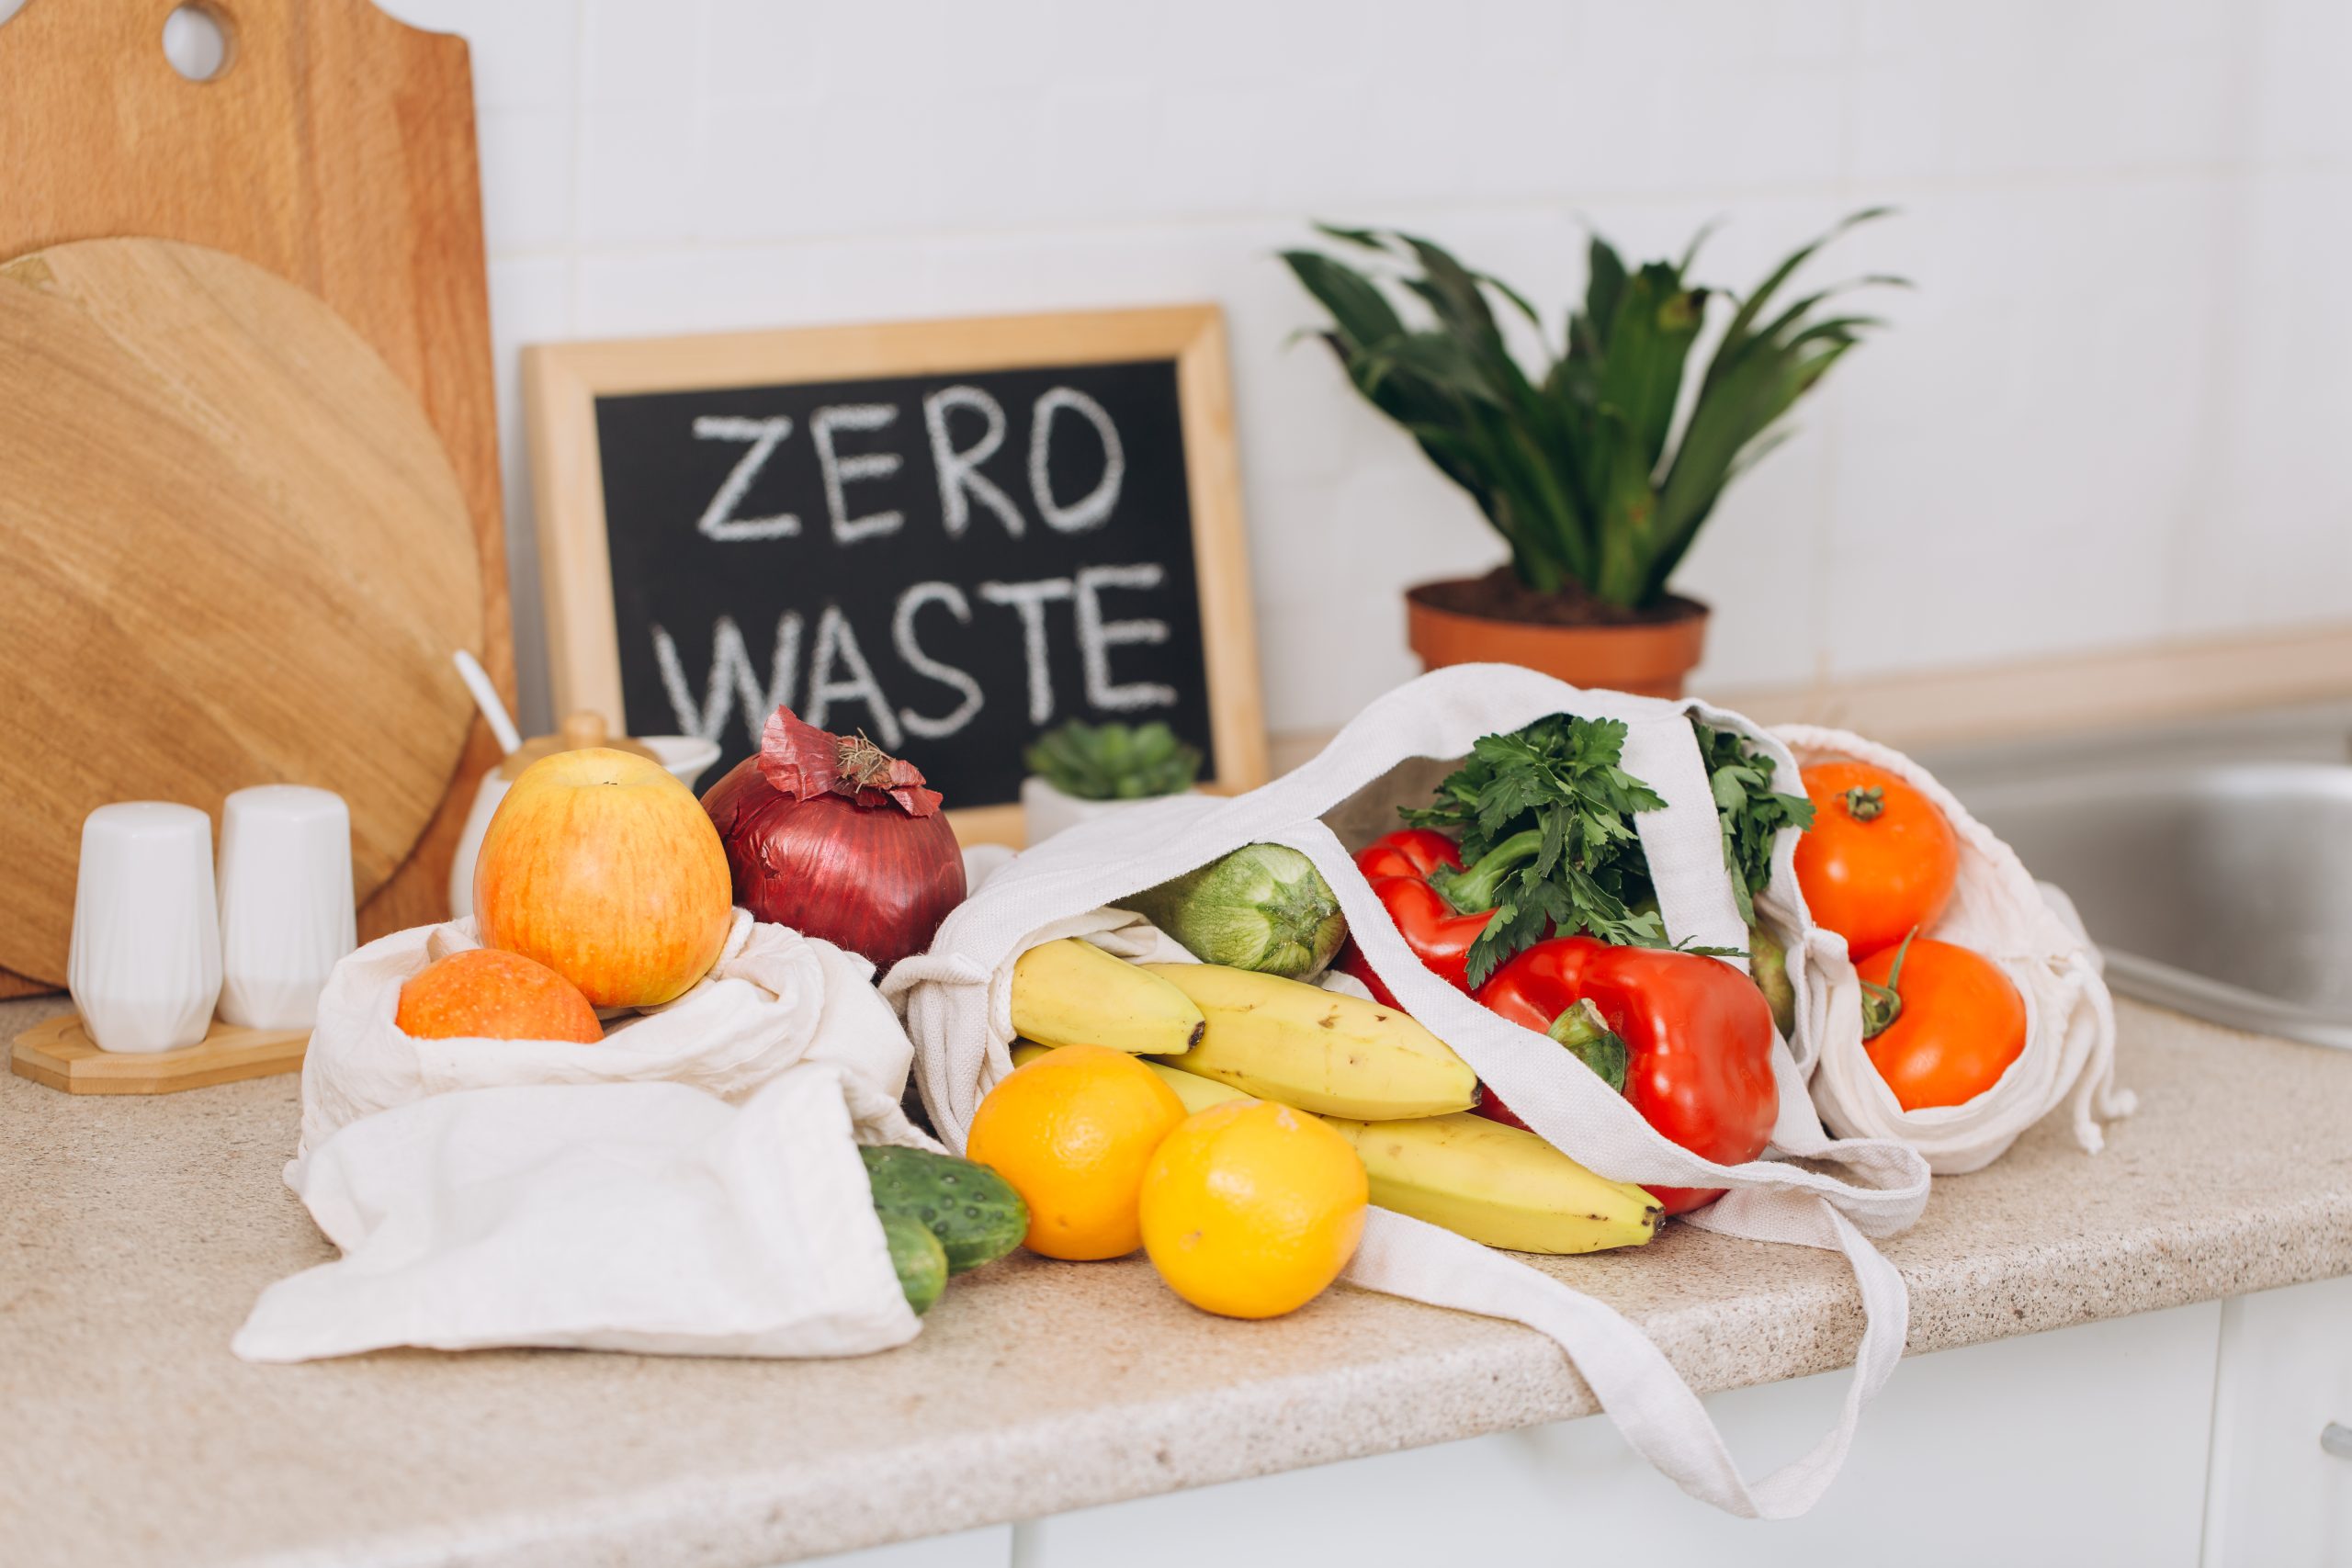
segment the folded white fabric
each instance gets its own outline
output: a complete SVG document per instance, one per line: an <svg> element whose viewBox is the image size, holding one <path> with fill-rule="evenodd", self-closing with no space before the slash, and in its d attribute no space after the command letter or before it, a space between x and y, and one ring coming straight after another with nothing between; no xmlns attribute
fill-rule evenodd
<svg viewBox="0 0 2352 1568"><path fill-rule="evenodd" d="M662 1007L609 1021L602 1043L411 1038L394 1024L401 986L435 958L480 946L471 919L394 932L359 949L338 963L325 988L303 1069L301 1151L306 1153L356 1118L453 1090L518 1085L671 1081L739 1101L801 1062L839 1066L854 1116L888 1131L888 1141L922 1141L899 1111L911 1064L911 1048L897 1019L874 989L870 963L834 945L753 918L739 908L720 956L708 975L682 997Z"/></svg>
<svg viewBox="0 0 2352 1568"><path fill-rule="evenodd" d="M494 1088L442 1094L351 1122L289 1168L289 1181L343 1257L269 1287L232 1345L247 1360L283 1363L404 1345L447 1349L523 1346L764 1357L835 1357L883 1350L912 1339L920 1326L896 1280L855 1142L885 1141L894 1130L854 1114L873 1097L837 1065L809 1063L785 1071L739 1107L684 1084L624 1083Z"/></svg>

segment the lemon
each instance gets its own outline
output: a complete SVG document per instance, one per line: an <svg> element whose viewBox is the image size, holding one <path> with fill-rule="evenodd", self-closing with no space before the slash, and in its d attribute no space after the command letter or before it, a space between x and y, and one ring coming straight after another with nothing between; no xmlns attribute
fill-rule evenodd
<svg viewBox="0 0 2352 1568"><path fill-rule="evenodd" d="M1140 1212L1143 1243L1156 1269L1177 1294L1202 1310L1237 1318L1266 1318L1291 1312L1317 1296L1346 1268L1361 1239L1368 1200L1368 1179L1360 1157L1343 1137L1315 1117L1272 1101L1235 1100L1193 1114L1160 1144L1143 1179Z"/></svg>

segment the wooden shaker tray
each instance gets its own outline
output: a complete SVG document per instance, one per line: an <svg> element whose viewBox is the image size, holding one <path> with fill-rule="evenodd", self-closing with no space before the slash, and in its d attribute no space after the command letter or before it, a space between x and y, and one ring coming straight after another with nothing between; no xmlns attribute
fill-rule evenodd
<svg viewBox="0 0 2352 1568"><path fill-rule="evenodd" d="M16 1037L10 1065L17 1075L70 1094L147 1095L167 1093L301 1069L311 1030L266 1030L230 1025L215 1018L205 1038L196 1044L158 1053L107 1052L96 1045L77 1015L70 1012L37 1024Z"/></svg>

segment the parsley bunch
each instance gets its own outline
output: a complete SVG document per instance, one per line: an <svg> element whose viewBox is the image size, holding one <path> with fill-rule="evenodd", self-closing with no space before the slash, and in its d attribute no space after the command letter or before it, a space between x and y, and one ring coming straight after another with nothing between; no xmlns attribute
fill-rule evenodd
<svg viewBox="0 0 2352 1568"><path fill-rule="evenodd" d="M1655 911L1638 912L1629 906L1650 891L1632 818L1665 804L1651 788L1619 767L1627 728L1623 722L1553 715L1519 732L1481 737L1464 764L1439 785L1435 805L1402 812L1408 824L1458 834L1464 870L1430 880L1458 910L1492 908L1496 912L1468 954L1468 979L1478 985L1507 958L1556 931L1588 932L1601 940L1627 945L1664 946L1664 924Z"/></svg>
<svg viewBox="0 0 2352 1568"><path fill-rule="evenodd" d="M1752 928L1757 924L1752 899L1770 883L1771 851L1781 829L1792 826L1801 832L1812 826L1815 808L1804 795L1772 792L1772 765L1735 731L1713 729L1693 718L1692 723L1710 777L1712 792L1722 822L1726 866L1731 872L1734 895L1742 920Z"/></svg>
<svg viewBox="0 0 2352 1568"><path fill-rule="evenodd" d="M1516 733L1481 737L1464 764L1441 783L1432 806L1401 812L1408 825L1453 833L1459 838L1464 869L1432 875L1430 882L1459 911L1496 911L1468 954L1467 978L1476 987L1510 956L1551 934L1583 932L1607 942L1654 947L1668 946L1634 818L1665 804L1654 790L1620 766L1627 728L1620 721L1551 716ZM1808 827L1813 813L1805 798L1771 792L1770 768L1739 736L1693 722L1723 827L1725 857L1742 918L1753 925L1752 896L1769 882L1771 846L1782 826Z"/></svg>

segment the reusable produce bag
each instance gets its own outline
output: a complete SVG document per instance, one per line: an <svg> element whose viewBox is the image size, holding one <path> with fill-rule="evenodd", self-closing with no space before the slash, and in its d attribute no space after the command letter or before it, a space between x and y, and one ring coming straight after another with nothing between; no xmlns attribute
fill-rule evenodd
<svg viewBox="0 0 2352 1568"><path fill-rule="evenodd" d="M713 1355L837 1356L889 1348L917 1333L874 1213L858 1143L936 1147L900 1111L911 1048L862 958L738 910L714 969L676 1001L610 1021L602 1043L412 1038L394 1023L401 985L434 959L478 946L471 919L393 932L345 957L329 978L304 1066L302 1144L285 1178L345 1257L270 1287L232 1347L251 1360L288 1361L406 1344L447 1349L537 1345Z"/></svg>
<svg viewBox="0 0 2352 1568"><path fill-rule="evenodd" d="M354 1121L320 1143L289 1171L289 1183L344 1257L270 1286L232 1344L245 1359L283 1363L405 1345L445 1349L527 1346L713 1355L830 1358L887 1349L913 1338L919 1326L894 1272L855 1141L886 1136L890 1129L854 1122L850 1105L864 1098L840 1066L804 1062L774 1078L739 1107L684 1084L646 1082L508 1087L441 1094Z"/></svg>
<svg viewBox="0 0 2352 1568"><path fill-rule="evenodd" d="M853 1116L892 1133L884 1142L922 1138L899 1110L912 1052L899 1023L871 985L872 964L831 943L755 919L740 908L712 971L684 995L661 1007L609 1021L601 1043L412 1038L394 1024L401 986L434 959L480 946L472 919L393 932L357 950L337 964L324 990L302 1072L302 1153L356 1118L451 1090L523 1085L665 1081L695 1087L727 1100L742 1100L800 1062L825 1062L841 1066Z"/></svg>
<svg viewBox="0 0 2352 1568"><path fill-rule="evenodd" d="M883 987L906 1016L925 1103L944 1140L959 1151L982 1094L1011 1070L1010 978L1019 954L1047 939L1105 933L1105 946L1130 941L1136 918L1108 905L1250 842L1284 842L1308 855L1335 892L1362 951L1401 1004L1464 1058L1536 1133L1604 1176L1645 1184L1733 1190L1687 1222L1730 1235L1838 1250L1855 1271L1867 1322L1839 1426L1808 1454L1752 1483L1743 1480L1700 1402L1647 1337L1612 1310L1509 1257L1405 1216L1374 1210L1347 1279L1363 1287L1528 1324L1557 1340L1637 1451L1694 1495L1743 1517L1785 1517L1805 1512L1837 1474L1861 1408L1900 1359L1908 1315L1902 1279L1871 1243L1911 1225L1926 1202L1929 1172L1918 1153L1894 1140L1831 1140L1819 1127L1799 1063L1813 1058L1838 984L1816 966L1792 867L1794 832L1782 833L1761 913L1790 947L1798 1049L1775 1053L1781 1101L1772 1150L1843 1166L1847 1178L1769 1159L1722 1168L1664 1139L1618 1093L1545 1038L1498 1018L1421 967L1323 817L1410 758L1459 759L1480 735L1518 729L1553 712L1625 722L1623 764L1667 803L1634 818L1669 937L1746 953L1714 804L1688 715L1748 736L1777 766L1781 787L1794 789L1797 770L1785 747L1738 716L1703 706L1577 689L1519 667L1472 664L1436 671L1376 700L1318 756L1282 779L1237 798L1173 797L1074 828L1015 859L946 919L929 952L896 965Z"/></svg>
<svg viewBox="0 0 2352 1568"><path fill-rule="evenodd" d="M1991 1089L1962 1105L1905 1112L1866 1054L1860 986L1841 936L1816 927L1809 931L1809 964L1830 995L1814 1046L1813 1099L1826 1124L1845 1137L1897 1139L1917 1149L1938 1175L1973 1172L2001 1156L2021 1134L2069 1099L2075 1135L2086 1152L2104 1146L2099 1120L2130 1114L2135 1098L2114 1083L2115 1021L2097 953L2064 896L2037 883L2009 847L1979 823L1930 774L1899 752L1848 732L1806 726L1783 726L1772 732L1805 765L1839 757L1865 762L1894 773L1919 790L1945 815L1960 841L1960 859L1951 901L1928 935L1973 949L1997 964L2017 986L2027 1008L2028 1030L2024 1051Z"/></svg>

